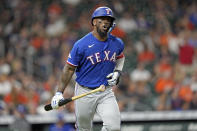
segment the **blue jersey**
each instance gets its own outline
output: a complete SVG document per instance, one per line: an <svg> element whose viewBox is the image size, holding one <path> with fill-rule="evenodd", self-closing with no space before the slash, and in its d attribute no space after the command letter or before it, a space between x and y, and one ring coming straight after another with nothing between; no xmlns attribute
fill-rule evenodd
<svg viewBox="0 0 197 131"><path fill-rule="evenodd" d="M76 42L73 47L69 55L67 62L69 64L77 67L76 70L76 80L80 85L85 86L91 88L95 88L100 86L101 84L108 85L106 76L110 73L112 73L114 69L116 64L116 60L122 56L123 56L124 42L123 44L122 40L114 36L110 35L109 35L107 40L105 41L100 41L96 38L93 36L92 31L85 36Z"/></svg>

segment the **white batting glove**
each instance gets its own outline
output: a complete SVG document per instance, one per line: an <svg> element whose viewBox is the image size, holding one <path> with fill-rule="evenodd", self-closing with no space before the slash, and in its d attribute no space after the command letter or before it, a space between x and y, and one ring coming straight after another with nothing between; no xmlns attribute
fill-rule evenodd
<svg viewBox="0 0 197 131"><path fill-rule="evenodd" d="M107 80L109 85L112 86L117 85L119 82L120 72L118 71L113 71L115 72L109 74L109 76L108 74L106 78L108 78L108 80Z"/></svg>
<svg viewBox="0 0 197 131"><path fill-rule="evenodd" d="M56 92L55 97L54 95L51 101L51 105L53 109L55 109L59 108L59 104L58 106L59 102L59 101L64 99L62 92Z"/></svg>

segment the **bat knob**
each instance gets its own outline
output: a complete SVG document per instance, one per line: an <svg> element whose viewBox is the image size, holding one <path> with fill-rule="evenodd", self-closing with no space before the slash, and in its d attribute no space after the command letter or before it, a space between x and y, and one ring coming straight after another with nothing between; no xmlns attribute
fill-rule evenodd
<svg viewBox="0 0 197 131"><path fill-rule="evenodd" d="M101 85L100 88L101 86L101 90L99 91L103 91L101 92L105 91L105 85Z"/></svg>

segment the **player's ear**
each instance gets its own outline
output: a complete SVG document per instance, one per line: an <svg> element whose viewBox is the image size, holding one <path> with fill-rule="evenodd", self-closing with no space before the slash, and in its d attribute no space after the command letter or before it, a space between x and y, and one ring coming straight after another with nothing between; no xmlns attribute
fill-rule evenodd
<svg viewBox="0 0 197 131"><path fill-rule="evenodd" d="M97 25L96 24L96 19L93 19L93 26Z"/></svg>

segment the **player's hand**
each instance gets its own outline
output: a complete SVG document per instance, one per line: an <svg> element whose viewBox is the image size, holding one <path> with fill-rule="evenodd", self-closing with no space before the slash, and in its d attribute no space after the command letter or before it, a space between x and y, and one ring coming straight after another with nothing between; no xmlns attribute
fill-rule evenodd
<svg viewBox="0 0 197 131"><path fill-rule="evenodd" d="M56 92L55 97L54 95L51 101L51 105L53 109L55 109L59 108L59 104L58 106L60 100L63 100L64 98L62 93L60 92Z"/></svg>
<svg viewBox="0 0 197 131"><path fill-rule="evenodd" d="M119 83L119 79L121 74L120 75L120 71L114 71L114 72L109 74L109 76L108 74L106 78L109 80L107 80L109 85L112 86L117 85Z"/></svg>

